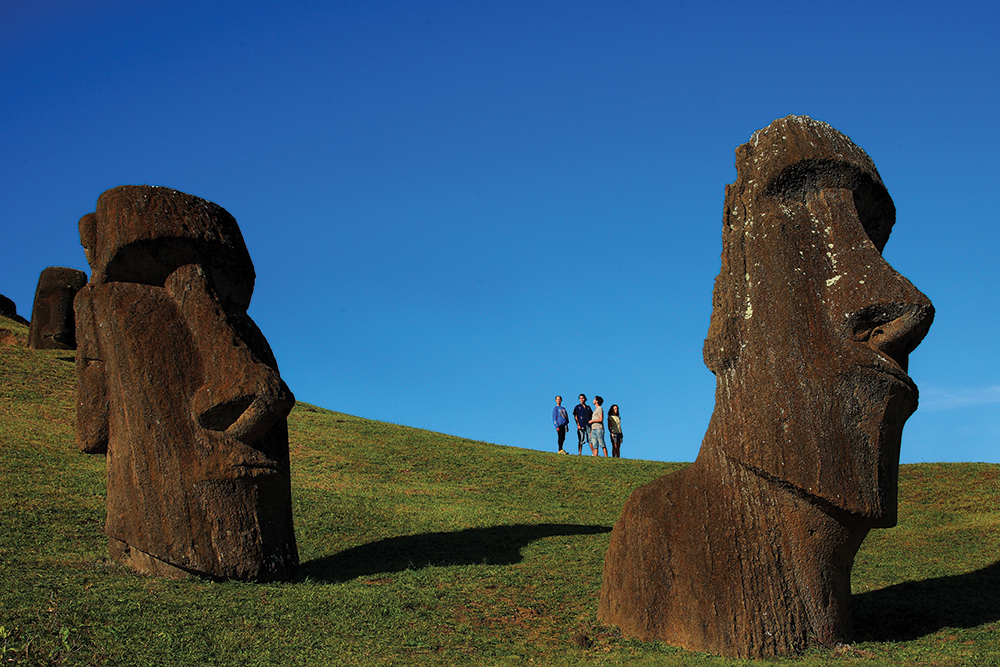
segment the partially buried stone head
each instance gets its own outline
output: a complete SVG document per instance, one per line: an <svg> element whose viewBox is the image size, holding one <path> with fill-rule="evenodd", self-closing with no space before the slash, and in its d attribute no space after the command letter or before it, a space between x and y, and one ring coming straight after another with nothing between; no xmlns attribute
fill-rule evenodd
<svg viewBox="0 0 1000 667"><path fill-rule="evenodd" d="M292 525L287 422L295 398L280 377L273 354L260 330L246 313L254 286L254 269L236 221L224 209L208 201L167 188L124 185L101 194L96 211L80 219L80 237L93 273L90 282L77 296L75 305L78 331L78 446L84 451L108 453L107 529L113 556L141 570L164 575L191 572L218 577L261 580L290 578L298 564Z"/></svg>
<svg viewBox="0 0 1000 667"><path fill-rule="evenodd" d="M885 261L881 254L896 219L894 206L871 159L849 139L826 124L800 115L772 122L736 150L737 180L726 188L723 221L721 268L715 283L711 321L703 351L705 363L716 376L715 407L696 462L678 472L661 477L632 492L612 533L605 563L598 618L621 627L623 634L731 656L754 657L793 653L812 641L832 645L852 639L850 573L856 552L870 529L896 524L897 473L903 424L917 407L917 387L907 373L908 357L929 330L934 311L929 300Z"/></svg>

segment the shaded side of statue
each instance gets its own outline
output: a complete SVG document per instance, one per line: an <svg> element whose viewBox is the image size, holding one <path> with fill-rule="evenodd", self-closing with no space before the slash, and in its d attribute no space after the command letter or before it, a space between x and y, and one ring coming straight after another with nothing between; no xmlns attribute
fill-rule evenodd
<svg viewBox="0 0 1000 667"><path fill-rule="evenodd" d="M82 451L107 454L107 530L112 558L140 571L163 576L197 575L257 581L289 579L299 565L292 520L287 419L295 399L280 377L274 356L261 332L247 314L256 275L237 223L223 207L168 188L124 185L101 194L95 212L80 219L80 235L92 273L90 281L76 296L78 409L77 444Z"/></svg>
<svg viewBox="0 0 1000 667"><path fill-rule="evenodd" d="M28 347L32 349L56 349L71 350L76 349L74 312L73 307L75 295L87 282L86 274L82 271L65 267L48 267L41 272L35 294L29 331Z"/></svg>
<svg viewBox="0 0 1000 667"><path fill-rule="evenodd" d="M642 486L631 495L614 527L605 562L598 616L627 635L728 656L759 657L797 652L812 641L831 646L851 639L850 576L855 554L870 529L896 524L897 473L903 424L917 407L917 388L907 373L908 356L927 333L934 315L931 302L880 255L895 221L895 208L870 158L846 137L821 121L791 116L774 122L737 149L737 181L726 188L721 269L715 283L711 324L704 347L704 360L717 379L715 408L698 457L691 466Z"/></svg>

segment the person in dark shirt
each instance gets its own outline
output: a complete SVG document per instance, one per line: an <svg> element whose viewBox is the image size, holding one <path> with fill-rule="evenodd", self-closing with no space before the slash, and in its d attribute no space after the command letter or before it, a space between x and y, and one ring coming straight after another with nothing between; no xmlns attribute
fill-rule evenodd
<svg viewBox="0 0 1000 667"><path fill-rule="evenodd" d="M579 398L579 404L574 409L574 415L578 429L578 454L582 455L583 446L586 441L589 445L589 439L591 428L589 423L593 414L592 409L586 404L586 395L580 393Z"/></svg>

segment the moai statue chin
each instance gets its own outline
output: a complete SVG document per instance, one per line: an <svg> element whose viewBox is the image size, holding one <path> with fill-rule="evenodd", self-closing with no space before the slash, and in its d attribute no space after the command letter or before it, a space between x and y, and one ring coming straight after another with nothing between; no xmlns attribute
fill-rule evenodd
<svg viewBox="0 0 1000 667"><path fill-rule="evenodd" d="M737 150L737 181L726 188L721 269L715 283L711 323L704 347L704 360L717 379L715 409L697 459L691 466L642 486L630 496L613 530L605 561L598 617L630 636L728 656L755 658L797 652L812 640L829 646L851 640L850 575L855 555L869 529L895 526L898 464L903 424L917 407L917 388L907 373L907 358L930 328L934 310L929 300L885 261L881 254L895 220L895 208L870 158L829 124L790 115L759 131Z"/></svg>
<svg viewBox="0 0 1000 667"><path fill-rule="evenodd" d="M299 565L292 521L287 419L295 399L281 378L266 339L247 314L256 274L235 218L216 204L163 187L121 186L101 194L95 212L80 219L80 236L93 275L76 297L78 407L77 444L82 451L107 454L107 530L112 558L140 571L165 576L197 575L257 581L289 579Z"/></svg>

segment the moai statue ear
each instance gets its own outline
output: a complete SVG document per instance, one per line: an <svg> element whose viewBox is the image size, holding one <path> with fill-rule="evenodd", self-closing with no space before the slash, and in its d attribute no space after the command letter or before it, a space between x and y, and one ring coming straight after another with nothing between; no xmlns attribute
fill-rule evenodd
<svg viewBox="0 0 1000 667"><path fill-rule="evenodd" d="M88 263L92 270L91 283L98 284L103 281L103 272L102 267L95 265L95 249L97 241L96 239L97 233L96 228L97 222L95 213L88 213L81 218L78 224L78 228L82 246Z"/></svg>
<svg viewBox="0 0 1000 667"><path fill-rule="evenodd" d="M744 282L730 278L731 272L745 265L745 258L739 254L743 246L742 242L736 237L742 234L742 219L739 211L726 210L724 214L723 232L722 267L714 283L710 326L703 347L703 358L707 367L716 375L735 365L740 354L740 342L743 338L747 305L745 295L738 289ZM727 202L731 186L726 186Z"/></svg>
<svg viewBox="0 0 1000 667"><path fill-rule="evenodd" d="M77 348L76 353L77 396L76 439L77 446L82 452L95 454L107 452L109 436L109 403L105 363L99 348L91 285L86 285L77 294L74 300Z"/></svg>

